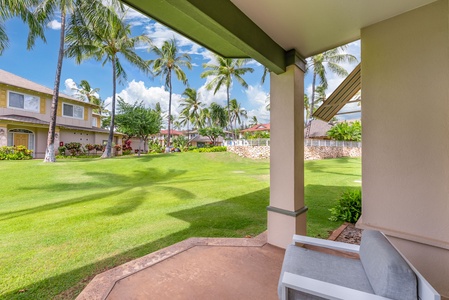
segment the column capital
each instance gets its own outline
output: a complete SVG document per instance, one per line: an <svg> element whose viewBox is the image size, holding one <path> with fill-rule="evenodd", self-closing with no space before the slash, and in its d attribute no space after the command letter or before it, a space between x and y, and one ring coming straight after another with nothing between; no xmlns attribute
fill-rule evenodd
<svg viewBox="0 0 449 300"><path fill-rule="evenodd" d="M306 60L298 53L297 53L295 49L291 49L285 53L285 62L286 66L295 65L305 73L306 69Z"/></svg>

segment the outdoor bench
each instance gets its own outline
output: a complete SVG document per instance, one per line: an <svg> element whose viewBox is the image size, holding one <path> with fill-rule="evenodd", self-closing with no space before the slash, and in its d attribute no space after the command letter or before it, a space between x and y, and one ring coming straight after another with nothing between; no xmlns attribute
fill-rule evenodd
<svg viewBox="0 0 449 300"><path fill-rule="evenodd" d="M365 230L362 235L362 240L360 246L350 244L295 235L292 244L287 247L285 255L278 287L278 292L280 299L345 299L358 300L366 299L425 300L440 300L440 296L418 271L414 268L390 242L382 232L370 230ZM330 249L355 253L359 255L360 259L349 258L338 255L334 255L297 246L296 244L310 245Z"/></svg>

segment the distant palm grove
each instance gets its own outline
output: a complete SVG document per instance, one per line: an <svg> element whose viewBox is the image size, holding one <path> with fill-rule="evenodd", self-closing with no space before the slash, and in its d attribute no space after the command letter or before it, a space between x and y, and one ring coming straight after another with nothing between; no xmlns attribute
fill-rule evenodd
<svg viewBox="0 0 449 300"><path fill-rule="evenodd" d="M202 78L210 76L214 77L207 86L207 90L213 90L215 95L220 88L226 88L227 100L226 108L214 102L208 107L200 101L200 96L195 89L188 87L188 80L183 70L192 68L190 55L180 52L175 39L167 40L159 47L153 43L151 39L145 35L131 36L130 25L125 23L124 17L127 8L117 0L105 2L99 0L87 1L71 0L67 1L35 0L11 1L1 0L0 19L0 54L8 47L8 38L3 21L13 17L19 17L29 26L28 49L32 48L37 37L45 41L45 26L57 12L61 14L60 46L52 100L52 118L48 134L45 162L55 162L55 149L54 140L60 81L64 57L74 58L77 64L89 59L94 59L110 65L112 70L112 100L110 110L106 110L104 101L95 96L98 89L93 89L88 81L82 80L77 91L80 98L99 106L98 113L104 117L103 125L111 131L102 157L111 157L113 142L113 130L117 129L116 118L116 80L124 80L128 77L121 61L125 61L152 77L160 76L164 79L166 88L169 93L168 112L161 112L160 107L146 108L157 112L167 121L168 136L167 147L171 145L171 131L173 126L200 129L207 127L216 127L231 131L237 127L247 115L241 104L235 99L231 99L230 90L234 79L245 88L249 87L243 77L246 73L255 71L245 65L249 60L241 59L226 59L216 55L216 63L204 64L205 71L201 74ZM173 80L178 80L186 85L181 105L183 108L178 120L173 120L171 109ZM135 52L136 46L146 46L157 58L146 61Z"/></svg>
<svg viewBox="0 0 449 300"><path fill-rule="evenodd" d="M244 78L245 74L251 73L255 70L248 66L249 59L232 59L215 56L215 60L203 65L204 70L200 77L209 79L206 88L215 94L220 90L226 90L226 105L222 106L214 102L207 106L202 102L200 93L189 85L185 70L192 68L191 57L187 54L180 51L174 38L163 42L161 46L155 45L149 36L143 35L132 36L130 24L125 23L126 7L118 0L105 1L97 0L90 1L72 0L63 1L53 0L0 0L0 55L8 46L8 37L4 25L5 20L18 16L29 28L27 48L32 49L37 38L45 41L45 26L56 14L60 14L61 24L60 38L51 109L51 120L48 132L45 162L55 162L55 130L58 106L58 98L64 57L71 58L79 65L87 60L96 60L111 67L112 99L109 111L103 100L96 96L98 89L91 87L90 83L84 80L80 82L77 92L79 98L98 105L97 111L103 118L103 127L109 129L109 136L102 158L109 158L112 154L114 130L143 137L159 132L164 123L168 131L166 145L168 150L172 143L171 139L173 127L192 129L218 133L222 135L225 130L229 136L236 137L238 129L243 127L243 120L247 118L247 112L239 101L231 96L231 88L235 82L245 89L248 85ZM118 107L116 93L117 81L127 80L127 75L123 61L150 76L163 78L168 95L168 111L162 111L160 105L153 107L144 107L143 103L136 103L132 109L122 102ZM340 47L315 56L309 60L308 67L313 73L313 84L311 100L305 97L305 108L307 113L305 125L312 120L312 115L318 104L324 101L327 84L324 63L328 65L331 71L344 77L348 73L338 64L344 62L354 62L355 58L351 55L339 52L345 48ZM172 113L172 85L175 80L182 82L186 87L182 94L181 111L179 117L175 120ZM137 46L146 48L156 58L146 61L136 53ZM139 111L141 123L151 122L150 126L143 126L128 121L136 120L135 116L126 118L121 115ZM256 115L252 117L248 125L254 125L258 123ZM262 83L269 70L265 68ZM268 96L266 110L270 109ZM159 117L149 117L156 113ZM122 114L116 119L116 113Z"/></svg>

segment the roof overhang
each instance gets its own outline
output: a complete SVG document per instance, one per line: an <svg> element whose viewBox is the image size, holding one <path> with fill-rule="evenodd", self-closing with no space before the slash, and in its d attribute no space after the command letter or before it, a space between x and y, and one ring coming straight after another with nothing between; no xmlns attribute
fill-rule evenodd
<svg viewBox="0 0 449 300"><path fill-rule="evenodd" d="M290 50L296 53L295 57L308 57L329 49L360 39L360 30L366 27L436 1L437 0L341 0L337 1L307 0L260 0L256 1L240 0L216 0L212 1L198 0L121 0L130 6L222 56L231 58L250 57L255 59L276 73L282 73L292 60L288 61L288 54Z"/></svg>
<svg viewBox="0 0 449 300"><path fill-rule="evenodd" d="M277 73L285 72L286 60L286 51L276 43L252 21L231 2L226 0L216 0L212 2L201 0L187 0L177 1L155 0L148 1L134 0L121 0L127 5L158 21L192 40L224 57L237 58L253 58Z"/></svg>

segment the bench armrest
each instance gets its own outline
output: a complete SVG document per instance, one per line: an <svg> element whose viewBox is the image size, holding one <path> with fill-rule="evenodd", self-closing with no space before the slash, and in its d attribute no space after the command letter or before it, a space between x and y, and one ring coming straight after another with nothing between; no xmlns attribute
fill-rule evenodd
<svg viewBox="0 0 449 300"><path fill-rule="evenodd" d="M376 295L345 287L314 279L291 273L285 272L282 279L282 291L281 300L288 300L288 289L292 289L327 299L334 300L351 300L355 299L362 300L391 300L391 299Z"/></svg>
<svg viewBox="0 0 449 300"><path fill-rule="evenodd" d="M294 235L293 238L293 242L296 243L304 244L322 247L335 250L344 251L355 253L359 253L360 246L341 242L338 242L327 240L315 238L299 235Z"/></svg>

